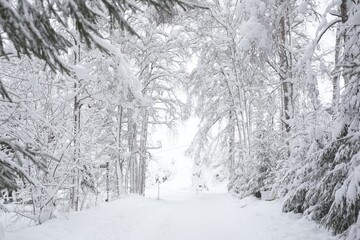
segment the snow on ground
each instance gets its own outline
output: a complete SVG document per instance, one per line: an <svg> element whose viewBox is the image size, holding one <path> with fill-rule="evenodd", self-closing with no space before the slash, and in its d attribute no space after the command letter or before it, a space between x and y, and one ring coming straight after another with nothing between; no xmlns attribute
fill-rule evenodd
<svg viewBox="0 0 360 240"><path fill-rule="evenodd" d="M165 165L174 160L174 171L170 179L160 185L160 200L156 200L157 196L157 188L154 184L151 189L146 190L146 197L130 195L123 199L104 204L82 212L72 213L67 216L61 215L56 219L47 222L39 226L26 228L21 230L6 232L5 240L306 240L336 240L328 232L314 223L303 218L299 215L281 213L281 201L264 201L253 198L248 198L240 200L226 193L226 182L214 188L212 193L195 193L190 191L191 185L191 171L192 161L184 156L183 151L187 141L178 141L176 147L172 146L153 152L158 158L159 165Z"/></svg>
<svg viewBox="0 0 360 240"><path fill-rule="evenodd" d="M19 231L6 233L6 240L130 240L229 240L233 239L250 240L305 240L321 240L334 239L328 232L298 215L281 213L281 202L260 201L254 198L248 198L241 200L235 198L225 193L203 193L199 194L188 192L183 189L176 192L164 192L161 200L131 195L123 199L108 203L93 209L71 214L66 218L60 218L49 221L42 225L25 229Z"/></svg>

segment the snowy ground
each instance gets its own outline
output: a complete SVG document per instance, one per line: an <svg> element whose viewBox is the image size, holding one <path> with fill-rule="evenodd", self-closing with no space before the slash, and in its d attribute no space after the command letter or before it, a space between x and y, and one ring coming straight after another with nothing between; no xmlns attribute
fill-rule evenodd
<svg viewBox="0 0 360 240"><path fill-rule="evenodd" d="M151 189L147 189L145 197L131 195L123 199L103 204L95 208L76 213L72 213L67 217L62 215L55 219L47 222L42 225L6 233L6 240L322 240L335 239L326 231L314 223L306 220L299 215L281 213L281 201L271 202L248 198L241 200L235 198L225 193L226 185L212 188L213 193L194 193L189 190L191 186L191 171L192 161L183 155L185 141L179 141L176 146L169 146L156 153L160 165L175 161L174 168L175 170L170 179L160 186L160 200L156 200L157 190L155 186Z"/></svg>
<svg viewBox="0 0 360 240"><path fill-rule="evenodd" d="M210 193L196 194L182 190L164 192L162 199L148 198L132 195L120 200L105 204L96 208L77 213L73 213L67 218L54 219L40 226L33 227L14 232L6 232L6 240L121 240L229 240L233 239L250 240L279 240L283 239L292 240L320 240L333 239L330 234L313 223L306 220L298 215L281 213L281 202L271 202L248 198L240 200L224 193ZM157 195L155 190L148 195Z"/></svg>

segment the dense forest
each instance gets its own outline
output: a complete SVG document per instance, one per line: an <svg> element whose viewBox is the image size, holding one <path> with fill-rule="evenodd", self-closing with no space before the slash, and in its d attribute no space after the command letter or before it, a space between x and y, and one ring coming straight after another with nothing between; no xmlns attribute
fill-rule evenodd
<svg viewBox="0 0 360 240"><path fill-rule="evenodd" d="M216 181L229 180L228 192L240 197L270 191L272 199L285 198L283 211L301 213L348 240L360 239L360 0L208 0L196 1L174 0L100 0L90 1L0 0L0 165L1 211L11 211L35 224L40 224L52 218L54 212L80 211L93 206L105 196L108 202L129 193L144 195L148 172L147 167L152 158L149 150L161 147L151 140L151 132L158 126L166 126L174 129L179 121L195 116L200 119L199 128L187 153L194 158L193 182L197 190L207 189L204 172L208 168L216 169ZM178 95L185 92L189 95L185 103Z"/></svg>

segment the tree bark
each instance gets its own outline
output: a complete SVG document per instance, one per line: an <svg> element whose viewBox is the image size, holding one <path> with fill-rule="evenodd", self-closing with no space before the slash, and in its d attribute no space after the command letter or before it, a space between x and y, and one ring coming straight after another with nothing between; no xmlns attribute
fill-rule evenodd
<svg viewBox="0 0 360 240"><path fill-rule="evenodd" d="M230 178L234 175L235 165L235 158L234 154L235 150L235 112L232 110L230 110L229 113L229 119L228 130L229 138L228 143L229 147L228 152L229 150L228 165L229 176Z"/></svg>
<svg viewBox="0 0 360 240"><path fill-rule="evenodd" d="M137 157L137 151L136 153L137 147L137 125L133 118L133 111L132 109L128 109L128 131L129 135L128 142L128 147L130 155L128 159L128 176L126 176L130 179L128 180L129 188L130 193L136 193L138 189L137 188L137 170L138 166Z"/></svg>
<svg viewBox="0 0 360 240"><path fill-rule="evenodd" d="M341 46L343 38L343 35L339 26L338 26L336 30L336 35L335 54L335 65L333 73L332 84L333 88L332 95L332 101L331 110L332 114L336 113L338 109L339 100L340 96L340 77L341 75L340 70L338 65L339 63L339 59L341 51Z"/></svg>
<svg viewBox="0 0 360 240"><path fill-rule="evenodd" d="M123 190L123 179L124 181L123 166L124 162L122 156L121 157L122 150L121 137L122 131L123 111L123 107L119 105L118 106L118 117L117 136L117 158L115 161L115 168L116 188L116 193L118 197L120 196Z"/></svg>
<svg viewBox="0 0 360 240"><path fill-rule="evenodd" d="M140 154L139 173L139 193L143 195L144 195L145 191L145 187L146 169L146 162L147 156L146 158L147 150L147 146L148 128L149 114L147 109L144 109L142 127L141 131L140 148Z"/></svg>
<svg viewBox="0 0 360 240"><path fill-rule="evenodd" d="M79 206L80 200L80 170L78 167L80 159L80 137L79 132L80 134L81 121L80 116L81 118L81 106L78 94L79 94L78 91L80 83L77 81L74 85L74 89L76 93L75 97L74 98L74 111L73 109L74 119L73 131L74 137L74 156L73 154L75 168L74 173L73 179L73 183L74 187L72 189L72 199L71 199L73 210L74 208L76 212L80 210L80 204ZM78 53L74 52L74 65L76 65L80 60L80 47L79 45Z"/></svg>
<svg viewBox="0 0 360 240"><path fill-rule="evenodd" d="M286 132L291 132L291 122L293 118L293 93L292 72L291 53L288 51L286 45L291 44L289 41L291 38L291 32L289 29L290 26L288 17L289 11L288 7L285 5L283 15L280 20L280 24L279 41L280 44L279 49L279 53L280 67L282 75L281 79L282 83L282 102L283 106L282 113L282 119L284 128ZM280 0L279 2L281 6L282 5L286 4L284 0Z"/></svg>

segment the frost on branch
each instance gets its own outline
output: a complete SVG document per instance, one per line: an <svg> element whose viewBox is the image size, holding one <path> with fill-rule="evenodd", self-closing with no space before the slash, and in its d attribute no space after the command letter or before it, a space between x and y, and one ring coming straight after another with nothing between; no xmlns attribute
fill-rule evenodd
<svg viewBox="0 0 360 240"><path fill-rule="evenodd" d="M38 181L36 180L28 174L24 167L30 162L41 169L45 169L45 162L41 159L41 155L35 150L27 146L24 146L18 142L8 139L4 139L0 138L0 145L1 149L0 154L0 183L2 188L17 189L17 184L16 179L18 176L25 177L31 184L37 185Z"/></svg>
<svg viewBox="0 0 360 240"><path fill-rule="evenodd" d="M105 29L99 30L98 24L101 19L106 18L110 16L112 24L118 23L122 30L126 30L132 34L136 34L132 27L126 19L125 14L126 10L139 11L141 7L127 0L123 1L116 1L98 0L93 3L90 1L76 1L72 0L64 1L55 1L51 2L42 0L37 1L19 0L15 6L10 0L0 0L0 7L1 11L0 20L0 28L5 32L0 35L0 56L8 56L15 53L19 56L23 54L30 56L34 56L45 61L53 70L58 69L68 72L70 68L63 61L60 56L60 52L67 52L69 48L73 45L67 38L65 32L72 25L74 25L82 40L88 47L94 46L105 52L109 51L98 41L96 37L101 37L108 34ZM141 0L141 5L151 5L155 7L157 11L161 11L170 12L176 3L183 8L195 6L192 4L177 0L168 1L164 0L157 1ZM12 48L8 47L9 42L12 42Z"/></svg>

